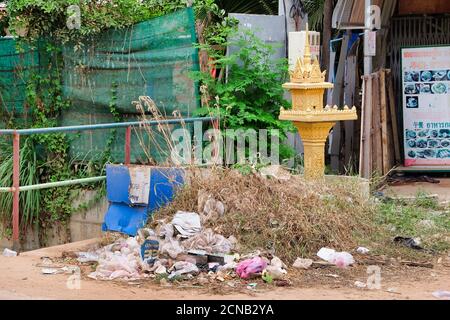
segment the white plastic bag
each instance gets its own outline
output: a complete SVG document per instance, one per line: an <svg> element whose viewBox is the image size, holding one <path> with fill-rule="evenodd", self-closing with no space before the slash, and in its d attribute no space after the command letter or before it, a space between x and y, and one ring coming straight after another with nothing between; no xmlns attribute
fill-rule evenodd
<svg viewBox="0 0 450 320"><path fill-rule="evenodd" d="M353 257L350 253L346 252L337 252L333 249L325 248L321 248L317 254L320 258L339 267L340 268L345 268L354 263L355 262Z"/></svg>
<svg viewBox="0 0 450 320"><path fill-rule="evenodd" d="M2 256L9 257L15 257L17 256L17 252L9 249L7 248L5 248L3 252Z"/></svg>
<svg viewBox="0 0 450 320"><path fill-rule="evenodd" d="M303 269L307 270L313 264L313 260L311 259L307 259L297 258L294 263L293 266L294 268Z"/></svg>
<svg viewBox="0 0 450 320"><path fill-rule="evenodd" d="M77 254L78 256L77 261L82 262L80 263L94 262L98 262L99 260L99 256L97 253L93 252L78 252Z"/></svg>
<svg viewBox="0 0 450 320"><path fill-rule="evenodd" d="M191 212L178 211L175 215L172 221L173 225L182 236L186 237L190 237L200 232L201 230L201 222L200 217L197 213Z"/></svg>
<svg viewBox="0 0 450 320"><path fill-rule="evenodd" d="M184 252L184 249L179 242L179 241L173 238L168 238L160 244L160 253L163 254L167 253L172 259L176 259L178 255Z"/></svg>

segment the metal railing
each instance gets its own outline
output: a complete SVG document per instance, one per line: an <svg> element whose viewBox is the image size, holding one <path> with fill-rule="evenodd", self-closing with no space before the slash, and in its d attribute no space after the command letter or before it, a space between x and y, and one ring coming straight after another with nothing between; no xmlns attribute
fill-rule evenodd
<svg viewBox="0 0 450 320"><path fill-rule="evenodd" d="M121 128L126 128L125 137L125 165L129 165L131 161L131 130L133 127L144 126L165 125L185 123L204 122L211 122L215 126L218 118L210 117L201 117L197 118L173 119L129 122L83 125L59 127L24 129L0 129L0 135L13 135L13 178L12 187L0 187L0 193L9 192L13 193L12 223L13 229L13 246L17 249L19 246L19 217L20 207L19 196L21 191L39 190L43 189L67 186L90 183L106 180L106 176L102 176L79 179L61 181L34 185L20 186L20 137L23 135L46 134L52 133L71 132L99 130Z"/></svg>

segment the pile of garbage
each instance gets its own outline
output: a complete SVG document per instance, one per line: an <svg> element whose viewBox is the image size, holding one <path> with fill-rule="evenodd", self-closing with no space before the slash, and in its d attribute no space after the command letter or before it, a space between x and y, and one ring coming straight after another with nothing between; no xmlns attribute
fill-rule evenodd
<svg viewBox="0 0 450 320"><path fill-rule="evenodd" d="M113 243L91 252L79 252L77 260L81 263L97 263L96 270L87 276L97 280L114 280L118 279L126 281L157 277L170 279L179 278L192 278L204 272L223 282L226 274L232 274L231 278L238 277L245 280L261 278L268 283L279 280L286 280L287 272L287 266L281 259L271 254L258 251L242 256L238 253L234 252L237 247L236 240L232 237L227 238L215 233L210 229L203 229L201 225L201 216L195 213L178 211L170 223L161 222L157 231L147 228L139 229L137 237L120 238ZM327 248L323 248L316 254L322 259L341 268L345 268L355 262L352 255L346 252L340 252ZM293 267L303 269L307 269L313 264L313 260L299 258L294 262Z"/></svg>
<svg viewBox="0 0 450 320"><path fill-rule="evenodd" d="M139 230L136 237L120 238L113 243L91 252L79 252L77 260L81 263L89 263L94 262L98 264L96 270L89 275L90 278L102 280L112 280L117 279L132 280L150 277L157 275L166 276L170 279L178 276L198 274L202 270L209 271L213 270L217 271L221 268L230 269L234 267L235 255L230 254L237 246L236 239L232 236L228 238L216 233L211 229L202 227L202 221L211 217L211 212L219 210L223 214L223 207L212 201L206 201L205 205L210 215L200 215L194 212L178 211L173 217L170 223L159 221L157 229L144 228Z"/></svg>
<svg viewBox="0 0 450 320"><path fill-rule="evenodd" d="M276 256L264 256L259 250L241 257L236 251L238 247L236 239L232 236L226 238L210 229L202 227L202 222L212 218L215 214L224 215L224 206L218 201L209 199L204 202L205 208L201 213L178 211L169 223L160 220L156 229L144 228L139 230L137 236L127 238L123 237L110 244L92 252L79 252L77 260L81 263L97 263L96 270L87 276L97 280L133 280L158 277L170 279L182 277L192 278L203 272L215 276L218 280L223 281L225 273L233 273L233 277L238 277L242 279L250 279L261 276L267 282L283 279L287 273L285 264Z"/></svg>
<svg viewBox="0 0 450 320"><path fill-rule="evenodd" d="M145 278L172 279L181 278L191 278L204 274L220 281L230 278L250 279L261 278L268 283L285 280L287 276L287 265L273 253L280 253L283 259L288 256L285 251L293 249L291 245L283 250L270 250L266 252L257 251L242 256L240 251L248 252L258 248L249 241L241 249L235 235L244 240L238 229L230 228L230 223L237 224L235 212L242 212L245 205L245 212L257 207L247 201L250 197L238 197L237 192L241 187L241 177L229 173L227 177L231 191L225 192L222 180L220 192L214 192L214 188L191 187L193 194L186 194L186 199L181 195L164 210L170 207L174 209L171 214L167 211L163 214L159 213L156 217L162 219L155 221L146 228L140 229L135 237L121 238L95 251L78 253L78 262L83 263L97 263L96 270L89 275L90 278L101 280L133 280ZM318 253L319 258L344 269L355 262L353 258L348 252L337 252L332 249L322 248ZM275 219L270 219L270 224L266 229L264 219L255 217L252 222L262 224L250 233L259 235L258 228L273 235L279 228L273 226ZM313 264L313 260L299 258L293 264L294 268L307 269ZM266 173L265 177L285 181L289 175L284 174L280 179L281 170ZM261 189L261 183L270 183L255 176L252 185ZM202 186L209 186L206 182L214 184L218 175L211 174ZM272 190L279 187L275 181L270 184ZM195 186L196 179L192 179L191 185ZM227 198L227 194L232 195L233 201ZM190 211L177 211L180 207ZM283 223L285 231L290 228ZM245 215L245 222L250 222ZM291 187L296 188L297 182ZM222 236L223 231L228 237ZM327 222L328 226L335 227ZM269 194L279 193L273 191ZM290 255L296 254L290 251ZM279 214L278 219L282 218Z"/></svg>
<svg viewBox="0 0 450 320"><path fill-rule="evenodd" d="M158 219L171 220L175 212L179 210L199 213L202 228L208 228L226 237L235 236L240 246L239 251L250 252L259 248L264 248L286 261L294 261L297 257L306 255L313 256L323 247L330 246L342 250L359 246L359 240L354 234L372 234L377 231L378 226L374 218L375 206L361 191L361 186L357 180L349 179L325 182L321 181L306 181L301 176L293 175L279 166L268 166L257 172L243 175L239 170L216 168L205 171L190 170L189 181L186 187L179 190L172 201L153 214ZM150 223L149 227L156 228L156 224Z"/></svg>

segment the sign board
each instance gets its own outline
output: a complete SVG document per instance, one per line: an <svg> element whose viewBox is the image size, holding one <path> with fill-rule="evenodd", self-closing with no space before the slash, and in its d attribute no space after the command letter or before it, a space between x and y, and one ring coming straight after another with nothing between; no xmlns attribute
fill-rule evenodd
<svg viewBox="0 0 450 320"><path fill-rule="evenodd" d="M404 136L405 166L443 166L450 165L450 46L401 48L402 76Z"/></svg>

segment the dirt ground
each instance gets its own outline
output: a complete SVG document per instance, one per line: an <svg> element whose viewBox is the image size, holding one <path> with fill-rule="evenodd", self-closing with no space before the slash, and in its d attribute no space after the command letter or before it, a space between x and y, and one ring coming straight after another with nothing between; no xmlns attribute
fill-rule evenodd
<svg viewBox="0 0 450 320"><path fill-rule="evenodd" d="M293 281L293 287L276 287L260 284L255 291L244 287L237 289L230 288L226 289L224 285L213 288L193 288L192 285L164 287L152 281L125 283L97 281L82 276L79 289L71 289L70 274L43 275L39 266L42 261L41 257L60 257L63 252L82 250L98 241L95 239L86 241L24 253L17 257L8 258L0 256L0 299L128 299L150 299L154 300L175 299L227 299L305 299L309 300L322 299L435 299L431 293L438 290L450 290L450 265L446 263L434 263L434 268L402 267L381 266L381 289L360 289L353 284L357 280L365 283L367 279L366 266L361 265L344 270L333 267L293 272L290 276ZM444 261L448 262L448 258L444 257Z"/></svg>
<svg viewBox="0 0 450 320"><path fill-rule="evenodd" d="M417 182L394 186L386 186L384 191L385 195L393 197L415 197L418 191L424 192L429 195L435 195L440 202L450 202L450 178L436 178L440 183Z"/></svg>

